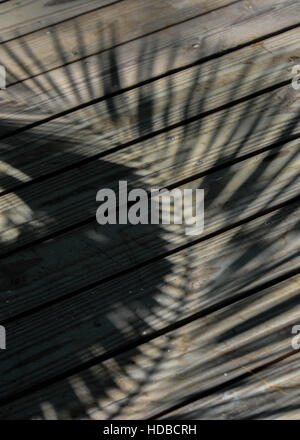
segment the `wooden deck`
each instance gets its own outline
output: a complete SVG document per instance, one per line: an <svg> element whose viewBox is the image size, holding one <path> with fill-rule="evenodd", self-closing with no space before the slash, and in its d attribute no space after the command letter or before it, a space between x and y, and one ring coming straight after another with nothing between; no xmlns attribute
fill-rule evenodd
<svg viewBox="0 0 300 440"><path fill-rule="evenodd" d="M75 0L14 0L0 4L0 64L6 68L7 89L0 91L0 233L0 324L6 328L7 350L0 350L0 419L142 419L149 418L192 419L300 418L300 352L292 346L292 328L300 323L299 193L300 91L291 86L295 64L300 66L300 0ZM120 180L127 180L129 188L203 188L205 192L205 231L199 236L187 236L182 225L97 225L96 218L96 192L102 188L117 189Z"/></svg>

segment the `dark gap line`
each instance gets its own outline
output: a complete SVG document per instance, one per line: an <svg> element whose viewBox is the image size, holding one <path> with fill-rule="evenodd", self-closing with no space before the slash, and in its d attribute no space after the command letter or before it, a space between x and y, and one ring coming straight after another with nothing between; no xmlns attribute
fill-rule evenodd
<svg viewBox="0 0 300 440"><path fill-rule="evenodd" d="M207 12L188 18L180 22L177 22L156 30L147 33L142 35L112 46L99 52L95 52L91 54L63 64L59 66L43 71L45 72L38 73L21 80L10 83L7 88L11 87L21 83L25 81L33 79L41 75L44 75L53 71L59 68L65 67L70 65L84 60L90 57L103 53L107 51L113 50L125 45L153 35L157 33L162 32L171 28L175 26L183 24L194 19L196 19L211 13L222 9L237 3L241 2L243 0L236 0L226 5L224 5ZM126 0L119 0L116 3L123 2ZM108 5L107 6L115 5L115 3ZM52 27L48 26L43 29L45 29ZM89 14L85 13L81 15Z"/></svg>
<svg viewBox="0 0 300 440"><path fill-rule="evenodd" d="M88 10L90 11L80 13L77 15L67 18L64 20L47 25L49 26L44 26L40 28L33 31L27 32L21 35L5 40L1 40L0 46L2 44L4 44L9 43L16 40L26 37L33 34L50 28L67 22L70 21L75 20L82 16L87 15L87 14L96 12L110 6L112 6L125 1L127 0L116 0L103 6L99 6L94 9ZM38 16L37 18L37 22L39 20Z"/></svg>
<svg viewBox="0 0 300 440"><path fill-rule="evenodd" d="M191 182L200 178L230 167L234 165L245 161L253 157L268 151L270 151L274 148L282 146L300 138L300 133L298 133L285 139L277 141L272 144L255 151L250 152L238 158L230 159L222 164L213 167L207 170L193 175L173 184L165 187L170 190Z"/></svg>
<svg viewBox="0 0 300 440"><path fill-rule="evenodd" d="M0 137L0 140L2 140L15 135L36 127L59 118L95 104L122 94L123 93L130 91L171 75L175 74L204 63L224 56L228 54L233 53L244 48L289 31L294 29L300 26L299 22L298 24L288 27L262 37L249 41L248 42L215 54L203 58L185 66L170 70L167 72L144 81L142 81L134 85L106 95L75 106L70 109L57 113L56 114L35 122L19 128L10 133Z"/></svg>
<svg viewBox="0 0 300 440"><path fill-rule="evenodd" d="M253 157L268 151L271 151L272 149L300 138L300 133L282 141L278 141L275 143L237 158L226 161L205 171L198 173L169 185L165 185L164 188L168 190L174 189L203 177L210 175L214 173L230 167L234 165L245 161ZM18 253L31 248L49 240L54 239L92 223L95 221L95 214L77 223L67 226L17 247L0 255L0 261ZM128 208L134 205L135 202L128 202ZM117 215L119 212L119 206L117 206L116 213ZM151 193L147 191L148 198L151 197Z"/></svg>
<svg viewBox="0 0 300 440"><path fill-rule="evenodd" d="M79 166L83 166L95 160L109 156L139 143L155 138L155 137L168 132L177 128L183 127L191 123L217 113L221 111L229 109L249 100L254 99L265 94L275 91L290 84L290 79L282 82L240 98L218 107L199 114L184 120L158 130L152 132L140 137L119 145L106 151L87 157L79 161L38 177L29 181L18 184L11 188L0 192L0 198L9 194L42 182L71 170Z"/></svg>
<svg viewBox="0 0 300 440"><path fill-rule="evenodd" d="M180 328L196 320L218 311L241 300L252 296L267 288L271 287L300 273L300 267L264 283L230 299L222 301L201 311L167 326L162 329L155 331L150 334L137 338L107 352L66 371L58 375L31 386L24 390L6 397L7 398L0 399L0 406L2 406L10 403L42 389L64 380L71 376L82 372L114 357L119 356L141 345L149 342L157 338ZM193 396L193 400L197 400L199 395ZM175 410L173 408L168 410L168 412ZM226 384L232 383L229 380ZM183 406L182 402L179 406ZM158 418L160 415L156 415Z"/></svg>
<svg viewBox="0 0 300 440"><path fill-rule="evenodd" d="M286 201L255 214L237 222L226 226L203 236L193 241L189 242L156 256L113 274L91 283L74 291L68 293L52 300L10 317L5 320L1 321L1 325L6 325L17 320L22 319L36 313L79 295L88 290L99 287L103 284L127 275L152 264L160 261L166 258L205 241L212 239L222 234L252 221L265 215L286 207L291 204L300 201L300 195Z"/></svg>
<svg viewBox="0 0 300 440"><path fill-rule="evenodd" d="M124 348L124 352L128 350L129 349L134 348L142 343L148 342L154 338L155 338L168 332L187 324L188 323L200 317L206 315L202 315L203 313L207 314L208 313L213 313L211 312L215 310L210 311L208 311L209 309L204 310L206 311L199 312L199 317L198 314L192 315L192 317L186 318L187 322L184 321L186 320L179 321L174 325L177 325L175 327L168 330L165 330L172 326L170 326L165 329L161 330L156 333L143 337L139 340L140 342L136 341L134 346L130 347L133 342L129 344L128 343L129 348ZM97 361L95 360L99 358L92 359L94 360L87 363L92 362L92 365L88 365L88 366L83 368L84 363L82 366L74 368L75 373L71 371L70 369L71 373L65 373L62 375L57 376L57 377L44 382L45 383L38 384L29 389L30 391L28 392L32 392L36 391L37 386L37 390L63 379L64 379L72 374L74 374L92 366L107 359L109 359L105 357L108 356L109 352L104 356L103 354L101 360L97 360ZM246 373L242 375L241 375L237 378L231 380L222 385L219 385L210 389L210 390L203 392L191 397L183 402L182 402L178 404L178 408L179 408L200 398L205 397L205 393L209 392L208 396L212 392L218 391L219 389L223 389L232 383L234 384L242 379L251 375L251 373ZM287 354L273 361L262 366L258 367L255 369L253 369L253 372L258 372L278 362L295 354L295 351L292 352ZM268 282L268 287L273 285L286 279L294 275L299 273L300 269L296 269L286 274L279 277L274 281L274 280ZM13 397L9 397L0 401L0 404L3 405L19 398L21 398L20 397L17 392ZM298 196L296 199L291 199L291 200L287 202L283 202L283 204L281 204L274 208L270 208L265 211L271 212L277 209L279 209L278 206L283 205L285 206L288 203L292 203L293 200L298 200ZM175 410L173 408L177 409L177 405L176 404L176 408L174 407L168 409L160 413L155 416L156 418L168 413ZM205 238L201 239L195 241L195 242L184 245L184 248L190 247L190 246L195 244L205 239L214 238L209 236L210 234ZM249 218L229 227L229 228L230 229L224 228L228 230L238 226L239 223L243 224L247 222L252 220L250 215L250 217ZM239 301L237 300L243 299L246 294L245 293L240 295L236 295L234 302ZM131 272L131 271L136 269L137 266L150 264L151 263L147 262L145 263L141 263L134 268L130 268L127 272ZM226 230L224 231L221 230L216 232L213 236L219 235L221 233L226 232ZM255 215L254 217L257 218L261 216L266 214L266 212L262 213L260 213ZM172 254L182 249L178 248L175 250L171 251L166 254ZM219 303L219 307L220 307L221 304L221 309L222 308L232 303L230 301L229 304L222 305L223 304ZM250 290L247 295L252 295L258 292L254 292ZM28 391L19 393L23 397L26 393L27 395ZM255 153L250 153L250 157L254 156L254 155L258 154L257 152ZM114 274L113 278L115 278L121 275L123 273L119 273L116 277ZM166 257L158 256L160 257L156 260L159 260ZM261 287L263 283L258 291L265 288L267 287ZM269 149L271 147L265 147L263 150ZM117 354L121 354L119 348ZM73 292L71 296L72 296L77 293ZM61 297L60 300L64 300L64 297ZM102 280L101 283L105 282L107 279L106 280ZM217 170L221 167L216 167ZM297 139L298 136L293 137ZM211 172L215 171L213 168ZM86 287L83 289L85 290L88 288ZM13 318L13 320L19 318L17 317L18 318ZM222 169L225 166L221 166ZM11 319L7 320L11 322ZM114 354L110 354L110 358L112 355ZM8 399L10 401L4 401ZM244 158L240 160L245 160ZM123 1L125 0L121 0L119 1ZM217 308L216 310L220 310ZM178 324L179 327L177 327ZM101 356L98 357L101 358ZM108 6L110 5L105 5ZM281 141L280 144L282 143ZM239 159L238 162L240 161Z"/></svg>
<svg viewBox="0 0 300 440"><path fill-rule="evenodd" d="M263 365L252 369L251 372L247 372L240 375L222 384L217 385L210 388L208 390L196 392L191 396L183 400L177 404L152 416L151 419L147 419L145 420L157 419L165 416L174 411L182 408L188 405L193 403L198 400L208 397L215 393L223 391L237 384L245 379L253 377L253 375L257 374L274 365L299 353L299 350L294 350L279 357L278 358Z"/></svg>

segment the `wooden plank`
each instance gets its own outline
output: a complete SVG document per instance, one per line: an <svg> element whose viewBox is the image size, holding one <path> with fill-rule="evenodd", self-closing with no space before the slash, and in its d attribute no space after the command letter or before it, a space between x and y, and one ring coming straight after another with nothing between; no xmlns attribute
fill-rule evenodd
<svg viewBox="0 0 300 440"><path fill-rule="evenodd" d="M177 123L215 109L279 83L291 80L291 70L296 55L300 56L299 42L300 28L293 30L264 41L263 45L251 45L234 53L169 76L102 102L89 106L17 135L12 136L1 143L0 187L6 191L14 189L19 185L71 165L97 154L108 154L112 149L129 142L137 141L139 137L151 134ZM167 148L179 152L183 147L173 143ZM202 134L201 123L207 125L209 120L205 119L203 123L199 122L194 124ZM269 105L266 101L266 107L279 106L279 99ZM182 127L171 135L182 137ZM3 121L0 128L6 130ZM138 150L142 147L136 146Z"/></svg>
<svg viewBox="0 0 300 440"><path fill-rule="evenodd" d="M216 420L226 420L230 419L237 420L241 419L286 420L300 420L300 410L299 406L300 398L300 375L299 370L300 352L294 355L272 365L256 373L250 372L251 376L239 381L233 386L229 386L220 392L184 407L166 416L167 419L185 420L201 420L205 419Z"/></svg>
<svg viewBox="0 0 300 440"><path fill-rule="evenodd" d="M55 418L132 419L148 418L184 402L193 396L197 397L203 393L213 389L245 374L245 370L250 371L274 361L291 352L291 331L294 325L298 323L300 309L299 302L299 277L295 277L261 292L251 297L222 309L139 346L26 396L1 408L1 418ZM294 383L296 363L289 372L291 380L288 385L298 385L298 380ZM19 361L21 365L28 366L28 362L22 358L24 344L20 344ZM22 381L26 382L27 378L23 376L14 384L18 390ZM7 374L17 374L17 369L6 369ZM275 383L284 383L285 378L280 376ZM98 343L91 351L97 351ZM258 389L257 383L254 392Z"/></svg>
<svg viewBox="0 0 300 440"><path fill-rule="evenodd" d="M300 267L298 226L299 210L295 204L243 225L221 235L183 250L166 258L85 290L24 318L6 324L8 339L7 343L11 348L1 355L1 374L5 378L0 389L2 399L75 368L99 356L121 349L129 343L138 340L145 335L151 336L156 332L196 313L205 311L212 307L221 307L224 301L233 301L247 295L250 289L258 288L262 284L287 273L293 268ZM6 302L2 301L2 323L12 311L16 313L29 307L69 292L71 283L73 289L80 287L79 272L91 282L101 269L100 265L106 263L96 255L95 267L73 246L72 251L76 254L81 265L74 260L68 274L50 267L49 259L53 266L51 250L46 253L47 261L38 261L39 252L35 252L36 262L27 260L27 264L37 265L31 269L30 285L6 293ZM6 265L6 271L13 266L15 277L17 271L24 268L26 263L19 260L12 266ZM30 269L24 276L30 275ZM19 282L26 284L26 279ZM47 274L41 274L47 269Z"/></svg>
<svg viewBox="0 0 300 440"><path fill-rule="evenodd" d="M274 0L254 0L252 9L248 8L248 2L244 0L236 4L227 6L224 10L194 19L189 22L174 26L158 33L117 47L108 53L99 48L100 53L80 61L50 71L7 88L3 94L2 118L5 123L1 130L3 136L29 124L89 102L114 92L134 86L142 81L149 80L166 73L172 69L181 68L199 60L253 41L294 24L299 14L299 2L288 0L274 4ZM8 61L2 63L17 75L17 66ZM106 30L101 38L97 33L97 42L101 41L110 31ZM37 54L36 65L44 64L40 60ZM207 30L207 22L211 24ZM25 59L33 60L32 56ZM108 41L113 37L107 36Z"/></svg>
<svg viewBox="0 0 300 440"><path fill-rule="evenodd" d="M92 221L91 223L41 243L2 259L1 264L2 281L0 310L2 320L19 313L79 289L84 289L91 283L99 282L107 277L170 251L195 239L195 237L185 235L184 225L111 225L101 226ZM295 141L285 147L281 147L265 153L202 178L186 185L189 188L203 188L205 192L205 227L204 236L239 221L284 202L299 194L299 141ZM3 233L1 239L4 248L6 239L22 242L22 235L32 228L38 229L39 223L24 224L23 229L9 228L10 235ZM23 211L13 207L11 217L2 222L17 222L19 215L24 217ZM52 217L44 227L55 225L64 218L64 211ZM80 205L74 215L80 216L84 206ZM69 211L65 222L72 221Z"/></svg>
<svg viewBox="0 0 300 440"><path fill-rule="evenodd" d="M165 1L155 0L150 3L146 0L128 0L124 1L110 1L109 7L92 11L61 23L60 16L56 16L56 23L52 26L5 43L0 48L0 60L8 68L8 85L54 69L67 63L71 63L111 47L117 44L122 44L179 23L209 12L215 9L236 2L232 0L188 0L184 3L180 0ZM103 32L111 27L115 27L118 33L115 41L109 38L99 41L103 36Z"/></svg>
<svg viewBox="0 0 300 440"><path fill-rule="evenodd" d="M93 220L97 207L95 201L96 193L99 189L107 187L117 190L119 180L127 180L129 187L149 189L173 184L209 170L258 151L275 143L283 142L299 132L299 108L297 102L299 94L290 85L280 89L243 103L210 116L175 129L112 154L105 160L101 158L59 174L0 198L1 226L1 254L50 235L63 229L72 227L82 221ZM72 155L71 151L60 159L67 165ZM33 163L36 153L24 156L26 162ZM3 178L12 182L12 177L9 173ZM44 167L48 167L49 161L45 156ZM215 187L213 180L216 176L211 176L209 182ZM292 154L297 156L297 145ZM297 169L293 169L291 173L297 173ZM230 173L230 180L235 177ZM53 144L53 150L58 147Z"/></svg>
<svg viewBox="0 0 300 440"><path fill-rule="evenodd" d="M13 39L18 38L28 33L31 33L45 27L54 25L58 22L65 21L82 14L111 4L116 2L116 0L90 0L87 2L83 0L69 0L65 1L51 0L10 0L9 2L1 3L0 8L1 43Z"/></svg>

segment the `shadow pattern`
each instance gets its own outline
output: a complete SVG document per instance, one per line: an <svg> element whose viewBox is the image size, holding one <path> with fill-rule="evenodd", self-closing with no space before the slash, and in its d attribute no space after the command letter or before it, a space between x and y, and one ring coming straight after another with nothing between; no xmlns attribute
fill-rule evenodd
<svg viewBox="0 0 300 440"><path fill-rule="evenodd" d="M275 91L264 94L265 118L259 114L237 135L252 110L253 99L248 99L236 123L230 124L234 104L251 71L249 65L242 69L239 80L227 92L229 106L218 113L205 114L208 107L209 93L222 73L224 57L217 58L217 68L208 76L203 63L196 66L191 82L178 91L174 86L174 75L166 76L161 93L166 103L157 117L158 99L154 80L144 84L155 64L157 42L153 36L152 44L141 45L136 82L144 85L136 88L136 102L129 102L123 86L122 68L119 64L116 31L111 28L99 43L99 79L106 99L70 114L70 125L60 124L60 119L24 131L16 122L12 124L15 134L4 138L1 144L2 171L0 180L3 229L0 267L1 277L2 319L8 322L8 344L13 347L14 354L1 353L0 371L4 382L1 394L4 402L20 408L22 396L35 391L35 377L22 377L26 365L33 364L49 378L39 385L42 389L51 382L75 374L88 391L89 406L106 418L121 418L124 409L143 396L145 387L158 373L172 343L172 333L168 333L166 347L149 364L144 375L133 384L127 372L144 353L140 344L158 334L150 322L163 319L161 303L165 303L165 328L179 321L189 300L191 287L195 281L192 269L195 259L194 252L186 252L182 261L181 294L177 302L168 306L170 299L164 287L177 288L176 267L170 259L161 257L174 251L171 242L182 244L183 228L171 232L166 225L120 225L101 227L95 223L95 192L103 187L116 189L118 181L127 180L130 189L137 187L149 190L151 183L158 181L175 186L184 181L202 177L201 187L205 189L205 210L222 219L224 225L232 224L232 206L245 197L245 190L249 188L247 204L254 204L256 199L273 185L273 180L263 179L284 147L284 143L297 136L299 113L292 118L288 127L278 133L272 144L267 146L265 157L220 207L218 201L225 188L232 184L236 171L229 164L239 161L245 145L255 130L259 133L258 142L262 141L264 132L276 121L278 109L272 112ZM261 261L274 244L264 237L265 228L260 235L218 272L215 278L209 277L201 283L204 301L217 304L224 295L224 287L233 296L272 273L276 267L294 260L295 254L248 272L244 269L255 260ZM59 417L64 412L70 417L81 417L81 399L69 380L63 407L57 408L55 402L42 403L36 399L36 415L47 418ZM234 335L242 333L295 307L299 299L283 302L221 335L218 342L223 344ZM89 81L89 69L84 54L85 46L78 27L78 46L83 56L81 66L91 101L97 99L94 83ZM124 389L116 380L116 372L129 380L125 399L116 399L116 405L99 407L99 402L109 401L113 392ZM298 208L296 204L275 211L267 229L284 222ZM231 236L228 248L234 249L240 242L249 240L247 224L237 229ZM250 343L242 349L250 352L278 340L278 335L274 333ZM65 75L71 91L79 104L84 102L73 78L71 66L66 64ZM279 196L288 192L294 181L288 181L280 191L260 206L257 214L268 210ZM222 261L223 256L221 251L202 264L208 272ZM191 161L195 162L199 148L199 168L207 161L209 168L189 175ZM167 61L167 71L171 71L178 53L175 42ZM207 369L225 360L220 357L211 363L200 357L201 368ZM102 361L102 371L98 383L92 370L86 370ZM57 329L42 320L45 310L49 310L49 320L57 318ZM4 383L8 374L16 385L12 394ZM215 130L206 134L208 121L215 118L217 122ZM162 162L169 166L165 182L159 167ZM110 39L112 50L102 50L104 37ZM294 158L289 157L277 172L282 174ZM59 36L54 34L53 39L58 55L60 51ZM263 181L259 189L251 192L251 185L258 180ZM214 179L218 170L222 170L222 181L219 185ZM43 90L38 78L34 78L35 88ZM200 147L199 139L205 135L205 147ZM173 137L171 129L178 130L179 140ZM289 96L282 100L282 112L287 104ZM144 152L138 157L133 156L136 148ZM58 111L49 96L51 111ZM25 47L26 56L33 57L30 48ZM233 351L228 357L240 356L240 351ZM295 235L299 233L299 223L294 226ZM230 317L225 311L221 319L226 320ZM8 207L13 194L15 205ZM59 93L58 85L52 83L53 89ZM244 281L235 282L241 273ZM178 106L184 94L184 106ZM103 109L108 120L103 123ZM33 324L26 330L28 319ZM51 341L47 332L52 327ZM177 143L176 149L171 146L175 139ZM152 273L153 267L158 268L157 273ZM215 144L223 145L217 151ZM123 352L120 358L114 356Z"/></svg>

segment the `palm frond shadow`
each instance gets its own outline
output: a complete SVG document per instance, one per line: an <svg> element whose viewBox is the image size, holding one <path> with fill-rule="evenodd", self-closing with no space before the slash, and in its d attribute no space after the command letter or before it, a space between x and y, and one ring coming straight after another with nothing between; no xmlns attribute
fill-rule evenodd
<svg viewBox="0 0 300 440"><path fill-rule="evenodd" d="M237 420L245 419L249 420L260 419L292 419L296 417L299 409L299 376L297 376L297 363L298 359L292 356L281 365L277 365L278 370L274 375L274 368L251 377L243 378L237 386L224 387L223 392L223 399L220 399L218 394L214 393L210 396L204 398L200 408L196 409L184 410L179 414L176 415L176 420L207 419L230 419ZM173 420L173 415L168 418Z"/></svg>
<svg viewBox="0 0 300 440"><path fill-rule="evenodd" d="M191 271L195 257L192 251L185 253L182 262L180 294L176 302L165 286L176 287L176 267L169 258L160 258L156 265L143 267L140 263L152 261L172 250L171 242L183 243L184 229L171 232L163 225L125 225L101 227L94 223L96 190L105 187L116 189L118 181L127 179L129 188L139 187L148 190L153 183L175 186L184 181L193 182L197 175L206 193L206 225L230 225L232 221L231 209L238 199L245 198L245 188L262 178L272 165L272 161L280 154L285 142L296 134L298 115L291 120L290 126L281 131L267 148L265 158L254 167L247 179L237 186L225 203L219 203L224 190L235 178L238 169L226 164L237 162L248 153L247 141L258 126L262 144L262 133L276 121L277 114L272 112L273 92L262 95L267 117L256 116L251 98L245 103L237 119L232 118L233 106L223 109L221 113L207 113L209 94L222 73L224 57L217 58L215 70L208 75L204 63L195 67L192 80L180 88L174 86L174 74L162 79L163 86L157 94L156 81L146 81L155 65L158 44L154 36L151 44L141 45L136 74L135 101L128 101L118 55L116 29L110 28L99 43L98 66L100 89L104 91L105 99L70 114L68 127L58 119L14 135L5 137L1 145L1 160L4 164L1 176L3 229L5 233L1 241L2 300L1 319L5 320L19 314L19 305L27 316L9 322L7 332L12 351L1 354L1 372L14 371L1 393L3 401L10 400L15 408L20 408L23 396L36 390L35 371L25 378L18 363L31 365L33 357L38 357L36 369L46 374L47 380L37 384L42 389L57 378L62 378L74 373L88 392L88 403L81 399L72 380L62 386L61 395L68 396L58 403L50 398L36 398L35 416L48 417L44 409L46 400L58 416L75 417L82 416L81 407L86 404L91 418L100 411L102 417L117 418L144 394L148 384L155 378L168 355L168 346L172 344L172 333L168 333L166 345L143 372L136 359L147 356L138 344L161 329L157 322L163 318L161 303L170 304L165 306L165 326L178 322L189 301L191 286L194 281ZM275 267L288 261L278 261L244 272L250 261L264 257L273 244L263 238L265 229L254 243L247 243L247 224L233 232L228 245L230 249L244 239L246 248L217 273L200 284L199 296L203 303L217 303L225 291L238 294L241 289L256 283ZM284 302L238 328L226 330L219 342L227 340L232 332L241 332L293 307L294 302ZM97 100L98 92L89 77L89 67L84 56L85 47L78 27L78 47L83 56L81 68L86 80L86 92L91 100ZM80 105L86 102L73 77L72 64L66 64L65 77L71 91L60 99L75 99ZM262 186L255 188L241 207L237 220L247 218L247 207L272 186L273 180L263 180ZM235 103L252 67L244 66L238 82L226 91L229 103ZM275 211L268 230L291 215L292 209ZM202 263L209 272L224 258L221 251ZM99 374L87 369L119 351L125 353L103 363ZM166 62L167 71L171 71L178 53L175 42ZM38 78L33 78L34 87L48 97L51 107L59 111ZM198 367L207 368L224 361L220 356L210 361L199 359ZM257 213L267 210L279 194L274 194L257 207ZM267 336L243 349L250 350L273 341L273 337ZM128 373L131 367L141 371L140 379L132 379ZM44 74L57 95L60 85L53 83L50 74ZM56 50L60 54L60 35L52 34ZM105 404L115 392L121 396L112 406ZM109 38L114 49L103 50L103 38ZM54 352L50 373L48 356L42 356L43 351ZM116 374L128 379L128 385L124 386L116 380ZM294 158L289 158L277 173L282 173ZM243 283L235 284L236 276L241 273L244 277ZM18 133L20 125L9 123L14 132ZM29 47L24 47L25 56L33 57ZM41 321L48 306L48 322ZM292 182L288 181L282 191L287 191ZM8 206L13 193L15 205ZM209 132L211 121L215 124L215 129ZM56 316L56 329L50 320ZM136 266L133 275L126 273ZM26 155L26 147L30 145L30 153ZM178 143L172 148L173 137ZM158 101L163 98L163 109ZM24 325L30 318L31 326Z"/></svg>

